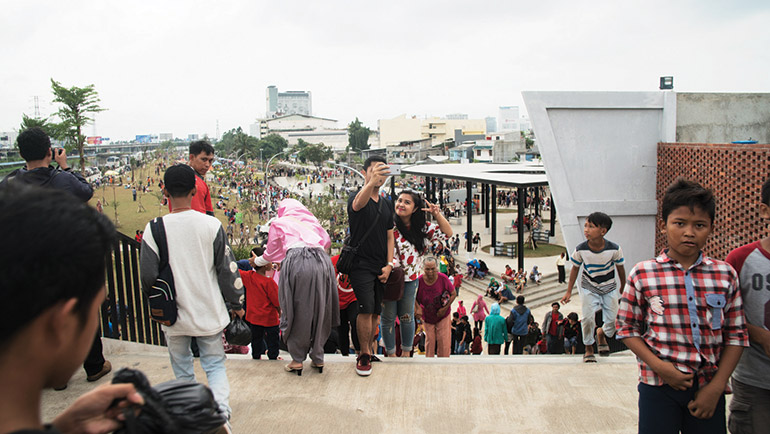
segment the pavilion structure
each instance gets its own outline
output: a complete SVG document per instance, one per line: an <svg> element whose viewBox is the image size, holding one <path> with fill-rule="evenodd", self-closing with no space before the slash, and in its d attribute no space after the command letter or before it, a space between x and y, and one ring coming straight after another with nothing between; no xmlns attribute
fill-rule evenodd
<svg viewBox="0 0 770 434"><path fill-rule="evenodd" d="M540 201L540 187L548 185L544 167L540 163L525 162L515 163L425 164L402 167L403 173L425 178L425 195L430 202L438 202L443 209L444 195L439 193L444 191L444 179L462 181L466 183L466 214L468 240L472 237L473 192L471 187L476 183L481 184L480 207L485 216L485 226L489 229L491 216L491 249L497 247L497 186L516 188L518 209L517 230L518 236L516 253L518 261L518 268L524 268L524 219L526 203L526 190L534 187L536 204ZM554 236L555 226L555 208L551 199L550 235ZM471 252L471 242L466 242L466 251ZM540 212L540 206L535 206L537 216Z"/></svg>

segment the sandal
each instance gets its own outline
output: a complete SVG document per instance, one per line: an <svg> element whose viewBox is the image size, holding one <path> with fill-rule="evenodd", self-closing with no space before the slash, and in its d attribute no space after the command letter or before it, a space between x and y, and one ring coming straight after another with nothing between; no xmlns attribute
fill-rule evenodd
<svg viewBox="0 0 770 434"><path fill-rule="evenodd" d="M595 354L584 354L583 358L583 362L586 363L597 363L596 359L594 355Z"/></svg>
<svg viewBox="0 0 770 434"><path fill-rule="evenodd" d="M602 345L598 345L598 351L600 356L605 357L606 357L610 355L610 349L608 344L604 344Z"/></svg>

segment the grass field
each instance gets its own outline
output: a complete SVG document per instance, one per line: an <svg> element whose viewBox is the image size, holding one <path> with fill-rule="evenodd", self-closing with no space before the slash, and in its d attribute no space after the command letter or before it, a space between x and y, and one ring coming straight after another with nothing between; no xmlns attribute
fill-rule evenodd
<svg viewBox="0 0 770 434"><path fill-rule="evenodd" d="M143 230L148 222L156 217L168 214L168 206L159 206L158 190L156 185L153 191L143 194L138 189L137 202L133 202L131 188L127 189L121 186L108 185L95 189L93 197L89 203L95 208L98 200L102 201L104 214L116 225L119 231L131 237L135 236L136 230ZM215 216L226 226L227 222L223 210L214 209ZM116 222L115 209L112 204L117 201L117 224Z"/></svg>

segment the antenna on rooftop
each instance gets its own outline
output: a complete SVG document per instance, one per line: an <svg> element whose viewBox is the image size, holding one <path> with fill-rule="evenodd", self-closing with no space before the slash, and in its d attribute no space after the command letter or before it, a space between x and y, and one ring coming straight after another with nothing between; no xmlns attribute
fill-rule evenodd
<svg viewBox="0 0 770 434"><path fill-rule="evenodd" d="M38 96L34 96L34 118L38 119L39 117L40 119L39 101L39 97Z"/></svg>
<svg viewBox="0 0 770 434"><path fill-rule="evenodd" d="M217 120L216 123L216 134L215 139L218 140L219 140L220 135L219 124L219 120Z"/></svg>

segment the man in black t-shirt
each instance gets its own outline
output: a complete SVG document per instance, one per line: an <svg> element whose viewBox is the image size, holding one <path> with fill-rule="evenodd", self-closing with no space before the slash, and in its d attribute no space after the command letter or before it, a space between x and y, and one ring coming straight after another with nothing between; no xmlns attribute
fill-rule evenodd
<svg viewBox="0 0 770 434"><path fill-rule="evenodd" d="M347 208L349 219L351 239L351 245L359 245L354 268L348 276L357 299L359 311L356 324L361 351L357 359L356 372L363 377L371 374L371 344L377 331L378 320L381 309L385 283L391 273L394 247L393 226L393 210L390 201L380 196L379 191L389 174L389 167L382 156L371 156L364 163L365 184L358 192L350 197ZM363 237L371 226L375 225L363 242Z"/></svg>

